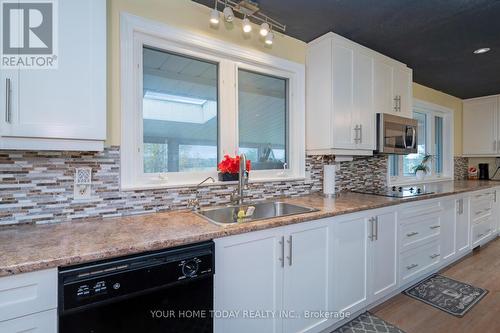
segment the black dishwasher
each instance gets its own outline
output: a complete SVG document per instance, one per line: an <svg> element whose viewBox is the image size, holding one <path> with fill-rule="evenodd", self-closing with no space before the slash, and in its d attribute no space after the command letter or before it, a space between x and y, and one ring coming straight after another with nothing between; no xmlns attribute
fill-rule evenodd
<svg viewBox="0 0 500 333"><path fill-rule="evenodd" d="M213 308L213 280L214 268L213 241L193 245L92 263L60 268L59 273L59 333L108 333L115 332L126 333L130 332L159 333L205 333L213 332L212 312Z"/></svg>

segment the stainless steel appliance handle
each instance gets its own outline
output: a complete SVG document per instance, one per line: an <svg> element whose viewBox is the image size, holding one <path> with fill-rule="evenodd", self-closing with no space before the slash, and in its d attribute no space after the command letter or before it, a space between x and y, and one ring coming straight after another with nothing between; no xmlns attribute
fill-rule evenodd
<svg viewBox="0 0 500 333"><path fill-rule="evenodd" d="M289 256L286 258L288 258L289 266L292 266L292 251L293 253L292 248L293 240L292 235L290 235L288 241L287 241L289 244Z"/></svg>
<svg viewBox="0 0 500 333"><path fill-rule="evenodd" d="M12 122L11 121L11 80L10 78L6 78L5 103L5 121L8 123Z"/></svg>
<svg viewBox="0 0 500 333"><path fill-rule="evenodd" d="M412 140L411 149L414 149L416 145L416 131L415 127L411 127L412 131Z"/></svg>

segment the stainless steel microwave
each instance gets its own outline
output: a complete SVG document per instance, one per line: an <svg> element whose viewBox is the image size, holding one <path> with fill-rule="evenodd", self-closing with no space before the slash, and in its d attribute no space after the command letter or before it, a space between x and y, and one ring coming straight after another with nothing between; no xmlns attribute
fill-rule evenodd
<svg viewBox="0 0 500 333"><path fill-rule="evenodd" d="M399 155L417 153L417 146L418 124L417 120L409 118L392 115L391 114L377 113L377 147L376 152L382 154L401 154Z"/></svg>

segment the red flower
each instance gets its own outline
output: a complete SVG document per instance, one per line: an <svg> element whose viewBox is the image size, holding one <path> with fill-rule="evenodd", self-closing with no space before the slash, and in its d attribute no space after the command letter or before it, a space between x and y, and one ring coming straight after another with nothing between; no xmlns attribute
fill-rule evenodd
<svg viewBox="0 0 500 333"><path fill-rule="evenodd" d="M232 157L228 155L224 155L224 157L220 163L218 165L218 170L223 173L239 174L240 159L240 156ZM250 172L251 166L251 161L247 159L246 164L246 168L247 172Z"/></svg>

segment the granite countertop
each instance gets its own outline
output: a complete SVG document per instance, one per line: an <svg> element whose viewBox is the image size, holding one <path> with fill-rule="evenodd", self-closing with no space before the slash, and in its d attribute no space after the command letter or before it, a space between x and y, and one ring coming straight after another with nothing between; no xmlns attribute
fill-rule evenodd
<svg viewBox="0 0 500 333"><path fill-rule="evenodd" d="M315 208L319 211L304 214L225 226L219 226L211 223L189 211L175 211L142 215L41 225L24 225L0 227L0 276L8 275L93 261L108 258L155 250L208 240L221 237L286 225L322 218L399 204L406 202L419 200L500 186L500 182L488 181L461 181L457 182L446 182L427 185L434 194L402 199L346 192L333 199L324 198L317 194L296 198L285 199L285 201Z"/></svg>

